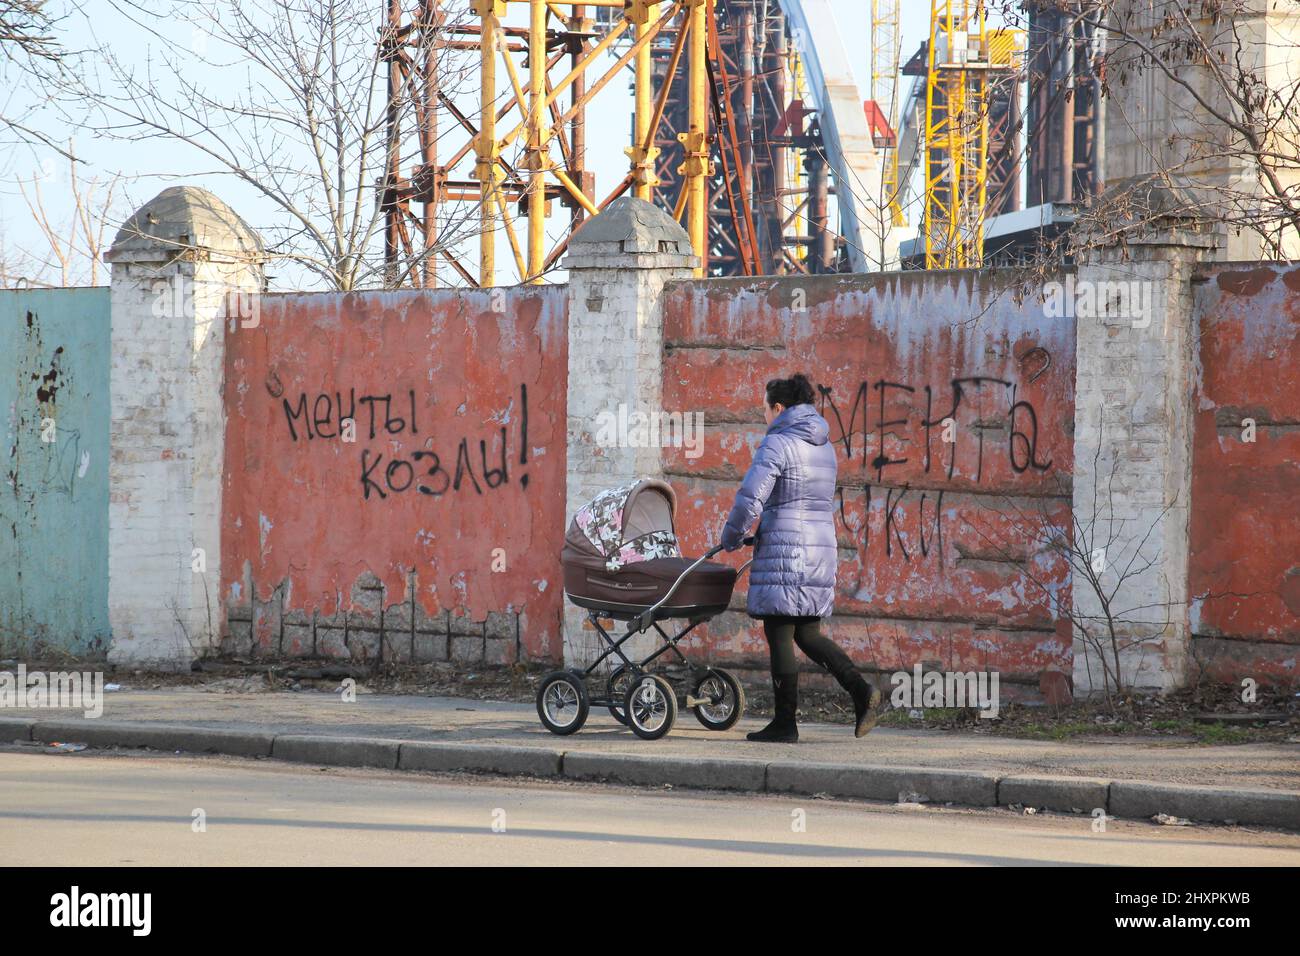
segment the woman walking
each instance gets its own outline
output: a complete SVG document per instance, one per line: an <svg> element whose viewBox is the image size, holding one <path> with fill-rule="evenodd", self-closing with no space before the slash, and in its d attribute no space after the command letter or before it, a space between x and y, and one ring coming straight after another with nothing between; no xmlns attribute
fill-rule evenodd
<svg viewBox="0 0 1300 956"><path fill-rule="evenodd" d="M750 741L797 742L798 667L793 646L830 672L852 697L855 711L855 736L862 737L875 726L880 695L855 669L846 653L821 633L820 620L831 613L836 580L837 550L832 508L836 484L837 455L828 441L829 425L813 406L814 392L808 377L798 373L790 379L773 379L766 384L763 405L768 428L734 502L722 535L722 545L730 552L740 547L747 531L760 514L747 599L747 613L761 620L769 647L776 716L766 728L748 735Z"/></svg>

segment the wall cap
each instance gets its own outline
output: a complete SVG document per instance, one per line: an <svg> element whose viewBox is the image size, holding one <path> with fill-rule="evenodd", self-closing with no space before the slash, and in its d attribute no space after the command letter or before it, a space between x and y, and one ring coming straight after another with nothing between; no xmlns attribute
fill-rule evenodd
<svg viewBox="0 0 1300 956"><path fill-rule="evenodd" d="M564 264L567 269L601 268L696 268L700 261L692 252L689 235L667 212L646 201L635 197L623 196L611 203L604 211L588 220L572 237Z"/></svg>
<svg viewBox="0 0 1300 956"><path fill-rule="evenodd" d="M265 257L260 237L225 202L207 190L191 186L174 186L164 190L130 216L120 229L111 248L102 258L110 263L149 262L182 260L207 261L214 259L237 262L258 263Z"/></svg>
<svg viewBox="0 0 1300 956"><path fill-rule="evenodd" d="M1195 189L1181 186L1171 186L1147 176L1125 178L1109 184L1089 215L1080 217L1075 224L1081 249L1079 257L1082 264L1092 260L1110 261L1116 252L1125 255L1124 250L1142 247L1153 249L1164 247L1192 250L1198 255L1210 252L1222 245L1223 237L1209 217L1208 199Z"/></svg>

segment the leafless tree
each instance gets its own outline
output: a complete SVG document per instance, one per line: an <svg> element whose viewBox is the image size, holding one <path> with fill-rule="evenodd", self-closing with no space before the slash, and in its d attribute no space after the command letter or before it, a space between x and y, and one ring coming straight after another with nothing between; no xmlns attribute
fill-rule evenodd
<svg viewBox="0 0 1300 956"><path fill-rule="evenodd" d="M1110 114L1144 144L1145 154L1130 168L1116 170L1124 177L1111 201L1131 206L1156 185L1183 197L1186 206L1178 214L1222 228L1227 235L1246 235L1261 258L1290 258L1300 253L1300 73L1286 65L1297 55L1295 37L1300 35L1300 8L1258 0L1199 0L1195 2L1109 0L1101 9L1108 38L1103 67ZM1161 101L1127 93L1139 81ZM1154 209L1156 215L1169 215L1168 209Z"/></svg>
<svg viewBox="0 0 1300 956"><path fill-rule="evenodd" d="M105 237L122 218L114 198L119 195L120 177L114 176L105 180L81 178L73 146L68 144L68 197L72 211L67 221L60 221L48 210L41 177L33 175L27 182L19 178L17 183L32 219L43 240L43 249L25 248L21 250L22 275L0 277L0 285L8 286L22 281L28 284L69 286L80 284L98 285L100 279L101 257L106 248Z"/></svg>
<svg viewBox="0 0 1300 956"><path fill-rule="evenodd" d="M56 37L60 18L50 14L46 0L0 0L0 82L4 83L6 94L0 107L0 127L9 142L45 146L67 156L60 144L40 128L38 116L44 104L48 102L50 91L66 74L66 51Z"/></svg>
<svg viewBox="0 0 1300 956"><path fill-rule="evenodd" d="M1091 686L1101 688L1106 705L1113 708L1119 697L1133 689L1125 676L1138 671L1149 644L1169 632L1174 607L1171 602L1133 604L1125 595L1131 589L1148 594L1147 588L1134 587L1143 576L1158 572L1158 558L1150 542L1168 508L1139 525L1115 514L1113 488L1119 462L1113 459L1108 474L1093 479L1091 505L1080 509L1077 499L1064 524L1047 504L1025 506L1008 497L1004 502L1010 517L1010 539L1019 542L1014 548L1007 544L1008 536L969 520L966 524L998 558L1017 564L1032 589L1042 594L1059 617L1069 621L1076 636L1085 646L1084 660ZM1068 568L1069 599L1061 581L1043 565L1031 560L1026 550L1057 556ZM1094 474L1102 465L1102 443L1093 462ZM1072 598L1078 589L1086 595L1083 601Z"/></svg>
<svg viewBox="0 0 1300 956"><path fill-rule="evenodd" d="M1075 36L1082 24L1100 37L1087 72L1100 78L1107 128L1104 191L1080 200L1076 227L1063 237L1043 244L1028 266L1050 271L1087 254L1090 248L1122 245L1132 237L1176 221L1217 235L1231 258L1291 259L1300 255L1300 72L1291 67L1300 35L1300 7L1263 0L1044 0L1036 6L1064 12L1060 37ZM994 0L990 9L1011 26L1024 26L1029 5L1017 0ZM1072 79L1028 76L1028 84L1053 84L1051 96L1073 96Z"/></svg>
<svg viewBox="0 0 1300 956"><path fill-rule="evenodd" d="M443 45L443 26L399 34L388 23L384 5L373 0L215 0L208 4L175 4L162 0L109 0L146 37L160 42L159 56L139 66L106 45L95 51L93 71L62 88L65 95L84 98L94 106L90 126L99 134L130 142L180 142L215 165L215 171L249 186L276 211L273 223L259 223L271 264L289 264L328 288L347 290L397 284L460 240L471 227L467 222L438 222L436 242L413 252L395 275L384 261L383 183L391 146L399 150L402 176L420 162L416 134L418 119L409 84L418 82L418 70L410 71L391 92L388 52L395 44L418 65L429 48L437 58L439 83L445 88L466 80L470 64ZM444 16L453 21L465 2L443 2ZM388 135L393 120L406 135L394 145Z"/></svg>

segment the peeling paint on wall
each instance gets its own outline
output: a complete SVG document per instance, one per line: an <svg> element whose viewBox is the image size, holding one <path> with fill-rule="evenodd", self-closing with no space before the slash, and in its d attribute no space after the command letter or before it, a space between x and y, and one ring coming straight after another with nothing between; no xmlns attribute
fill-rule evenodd
<svg viewBox="0 0 1300 956"><path fill-rule="evenodd" d="M836 607L829 629L861 666L892 671L930 660L950 669L999 669L1006 680L1037 688L1044 673L1071 673L1073 637L1059 608L1070 606L1068 567L1041 541L1045 530L1069 523L1073 442L1075 344L1072 319L1047 317L1036 301L1017 302L983 276L844 276L675 283L668 288L664 404L669 411L702 412L706 423L705 454L693 460L670 448L667 469L682 502L679 531L693 554L713 544L763 431L760 399L765 381L803 371L813 380L840 459L837 519L840 553ZM731 612L709 625L706 647L716 657L760 668L766 661L766 646L759 629L741 612ZM952 419L951 442L944 442L943 419Z"/></svg>
<svg viewBox="0 0 1300 956"><path fill-rule="evenodd" d="M106 653L109 636L107 600L107 474L109 414L109 289L103 288L0 291L0 408L4 408L4 434L0 454L0 648L1 654L95 657Z"/></svg>
<svg viewBox="0 0 1300 956"><path fill-rule="evenodd" d="M229 595L229 648L245 653L302 654L393 660L507 660L558 656L561 595L538 585L554 574L564 529L565 289L533 288L491 293L442 291L267 296L258 328L227 332L227 476L223 509L223 594ZM503 552L503 570L493 570L494 550Z"/></svg>
<svg viewBox="0 0 1300 956"><path fill-rule="evenodd" d="M1212 679L1235 682L1244 677L1291 686L1300 684L1300 491L1300 267L1281 265L1244 267L1227 265L1206 272L1195 293L1200 332L1192 486L1190 578L1193 654Z"/></svg>

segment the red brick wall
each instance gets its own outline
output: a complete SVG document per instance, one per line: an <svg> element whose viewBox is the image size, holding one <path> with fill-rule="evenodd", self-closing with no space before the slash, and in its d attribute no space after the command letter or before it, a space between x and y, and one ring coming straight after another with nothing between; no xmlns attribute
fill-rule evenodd
<svg viewBox="0 0 1300 956"><path fill-rule="evenodd" d="M558 559L564 529L566 340L566 292L562 287L503 291L275 295L263 297L259 327L227 333L225 401L228 418L223 512L222 593L230 614L227 647L239 652L394 659L510 660L515 656L557 658L562 587ZM340 417L354 415L356 443L340 440Z"/></svg>
<svg viewBox="0 0 1300 956"><path fill-rule="evenodd" d="M1300 681L1300 442L1300 266L1250 265L1223 266L1207 273L1195 296L1201 334L1198 385L1195 395L1190 574L1194 658L1210 678L1235 682L1245 677L1292 686ZM1256 422L1255 442L1244 441L1242 422L1249 417Z"/></svg>
<svg viewBox="0 0 1300 956"><path fill-rule="evenodd" d="M764 381L803 370L824 391L819 403L840 456L838 593L831 631L861 666L890 671L932 660L951 670L998 668L1004 679L1036 692L1043 672L1071 673L1072 655L1069 623L1054 611L1053 597L1069 606L1068 568L1042 544L1043 529L1068 522L1072 452L1075 350L1073 319L1046 317L1039 301L1015 302L1009 291L993 287L986 276L931 273L880 278L865 276L685 282L670 286L667 303L664 402L668 411L702 411L706 420L704 454L691 461L679 448L667 451L668 476L680 493L679 530L691 554L714 542L764 428L759 404ZM719 659L764 667L767 651L760 632L744 614L734 610L710 624L704 647ZM937 422L952 411L956 400L955 443L944 444Z"/></svg>

